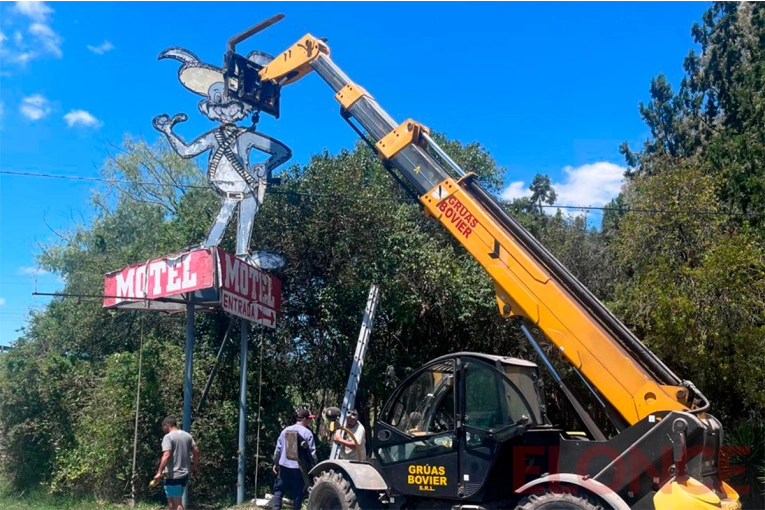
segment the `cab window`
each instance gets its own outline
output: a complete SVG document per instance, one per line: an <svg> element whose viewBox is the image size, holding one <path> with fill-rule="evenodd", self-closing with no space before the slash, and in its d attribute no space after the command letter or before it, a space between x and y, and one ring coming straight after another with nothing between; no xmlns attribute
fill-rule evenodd
<svg viewBox="0 0 765 510"><path fill-rule="evenodd" d="M429 458L455 452L456 448L455 433L455 396L454 361L450 360L430 366L408 383L407 387L403 388L395 399L387 412L383 421L409 437L408 441L377 448L380 461L384 464L406 461L422 458Z"/></svg>
<svg viewBox="0 0 765 510"><path fill-rule="evenodd" d="M454 380L453 361L449 360L429 367L412 380L407 387L400 392L385 418L385 422L407 435L414 436L440 433L454 429Z"/></svg>
<svg viewBox="0 0 765 510"><path fill-rule="evenodd" d="M465 364L465 422L467 426L493 432L518 423L526 419L534 421L534 415L531 411L527 402L512 383L505 378L503 374L487 364L476 360L471 360Z"/></svg>

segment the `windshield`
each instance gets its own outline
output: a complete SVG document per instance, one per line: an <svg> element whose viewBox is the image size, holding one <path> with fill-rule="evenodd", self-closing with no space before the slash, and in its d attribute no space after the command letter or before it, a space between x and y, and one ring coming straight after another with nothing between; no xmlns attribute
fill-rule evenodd
<svg viewBox="0 0 765 510"><path fill-rule="evenodd" d="M410 435L433 434L453 429L454 405L454 384L453 361L449 360L429 367L412 380L399 394L391 406L384 421L404 433Z"/></svg>

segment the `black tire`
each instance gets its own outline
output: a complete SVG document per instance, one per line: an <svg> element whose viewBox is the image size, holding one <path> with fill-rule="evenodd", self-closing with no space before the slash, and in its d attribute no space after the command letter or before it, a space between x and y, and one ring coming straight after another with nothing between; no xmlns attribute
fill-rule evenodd
<svg viewBox="0 0 765 510"><path fill-rule="evenodd" d="M516 506L515 510L612 510L610 506L604 505L598 498L588 495L575 495L568 493L546 493L538 495L530 495L526 497Z"/></svg>
<svg viewBox="0 0 765 510"><path fill-rule="evenodd" d="M374 495L368 492L356 490L352 483L342 474L331 469L323 472L318 476L314 478L314 482L309 489L307 505L308 510L374 510L381 507Z"/></svg>

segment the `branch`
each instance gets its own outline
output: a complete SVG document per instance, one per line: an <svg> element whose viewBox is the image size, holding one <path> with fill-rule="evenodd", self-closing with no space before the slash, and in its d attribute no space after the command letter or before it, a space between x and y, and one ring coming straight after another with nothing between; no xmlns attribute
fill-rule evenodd
<svg viewBox="0 0 765 510"><path fill-rule="evenodd" d="M114 144L113 142L109 141L106 144L112 147L118 151L126 154L130 154L130 152L128 150L124 149L121 147Z"/></svg>
<svg viewBox="0 0 765 510"><path fill-rule="evenodd" d="M94 197L93 196L92 200L95 205L103 210L103 211L107 216L112 217L113 217L113 213L110 211L106 205L102 203L100 196L101 195L98 195Z"/></svg>
<svg viewBox="0 0 765 510"><path fill-rule="evenodd" d="M172 182L172 185L179 190L182 194L185 193L185 188L188 186L178 182L175 178L172 173L156 155L151 151L149 151L149 157L158 165L162 168L163 172L167 175Z"/></svg>
<svg viewBox="0 0 765 510"><path fill-rule="evenodd" d="M142 182L138 181L134 184L140 188L149 196L157 200L145 200L128 191L117 183L114 184L115 187L132 198L134 201L148 203L153 203L160 205L172 214L175 214L175 210L162 201L163 196L155 193L147 189L145 185ZM119 161L115 160L115 164L125 173L126 169Z"/></svg>
<svg viewBox="0 0 765 510"><path fill-rule="evenodd" d="M49 225L44 214L43 218L43 222L46 226L51 232L62 240L68 243L73 244L74 244L74 242L71 238L67 238L63 236L63 235L59 233Z"/></svg>
<svg viewBox="0 0 765 510"><path fill-rule="evenodd" d="M155 204L161 206L169 212L174 214L174 211L166 204L160 201L148 200L140 198L130 191L119 186L117 186L117 189L131 198L133 201L141 203Z"/></svg>

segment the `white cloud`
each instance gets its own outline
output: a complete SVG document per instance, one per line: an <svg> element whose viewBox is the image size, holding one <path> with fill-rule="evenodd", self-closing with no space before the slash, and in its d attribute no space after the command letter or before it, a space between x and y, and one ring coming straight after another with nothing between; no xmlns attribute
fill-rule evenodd
<svg viewBox="0 0 765 510"><path fill-rule="evenodd" d="M19 272L22 274L31 275L43 275L48 273L48 271L37 267L36 267L23 266L19 268Z"/></svg>
<svg viewBox="0 0 765 510"><path fill-rule="evenodd" d="M19 13L30 18L35 21L41 22L46 20L53 10L43 2L39 1L17 1L14 6L14 10Z"/></svg>
<svg viewBox="0 0 765 510"><path fill-rule="evenodd" d="M555 205L567 206L600 207L605 205L620 192L623 181L623 175L626 169L615 164L607 162L590 163L575 168L570 166L564 167L563 172L565 179L561 182L551 182L557 196ZM502 193L502 198L509 200L532 194L523 181L514 181Z"/></svg>
<svg viewBox="0 0 765 510"><path fill-rule="evenodd" d="M564 173L567 177L563 183L552 183L558 197L556 202L562 205L577 205L598 207L606 204L620 192L624 177L625 168L609 162L599 162L588 164L575 168L568 166L563 169Z"/></svg>
<svg viewBox="0 0 765 510"><path fill-rule="evenodd" d="M4 298L0 297L0 306L1 306L5 305L6 301Z"/></svg>
<svg viewBox="0 0 765 510"><path fill-rule="evenodd" d="M105 41L101 45L95 46L87 45L87 48L92 52L101 55L108 51L114 49L113 44L109 41Z"/></svg>
<svg viewBox="0 0 765 510"><path fill-rule="evenodd" d="M525 196L527 196L530 194L528 190L523 181L517 181L513 182L502 192L501 197L506 200L511 200Z"/></svg>
<svg viewBox="0 0 765 510"><path fill-rule="evenodd" d="M20 111L23 115L32 120L38 120L49 114L51 110L49 105L49 101L43 96L38 94L37 94L24 98L20 107Z"/></svg>
<svg viewBox="0 0 765 510"><path fill-rule="evenodd" d="M17 2L9 12L17 14L15 18L11 16L7 17L6 26L13 31L13 45L3 44L10 39L4 34L0 38L0 57L3 61L18 64L23 66L31 60L47 54L60 58L63 54L61 47L63 41L61 37L51 26L51 15L54 11L43 2L35 1L31 2ZM23 33L27 22L26 31L31 37L25 37Z"/></svg>
<svg viewBox="0 0 765 510"><path fill-rule="evenodd" d="M90 113L84 110L72 110L63 116L69 128L76 125L89 126L100 126L100 121Z"/></svg>
<svg viewBox="0 0 765 510"><path fill-rule="evenodd" d="M24 65L29 61L33 59L37 55L33 52L19 52L21 53L16 53L10 57L11 61L19 64Z"/></svg>
<svg viewBox="0 0 765 510"><path fill-rule="evenodd" d="M42 23L32 23L29 28L29 33L35 36L36 41L48 52L58 57L62 57L63 55L61 48L62 39L49 25Z"/></svg>

